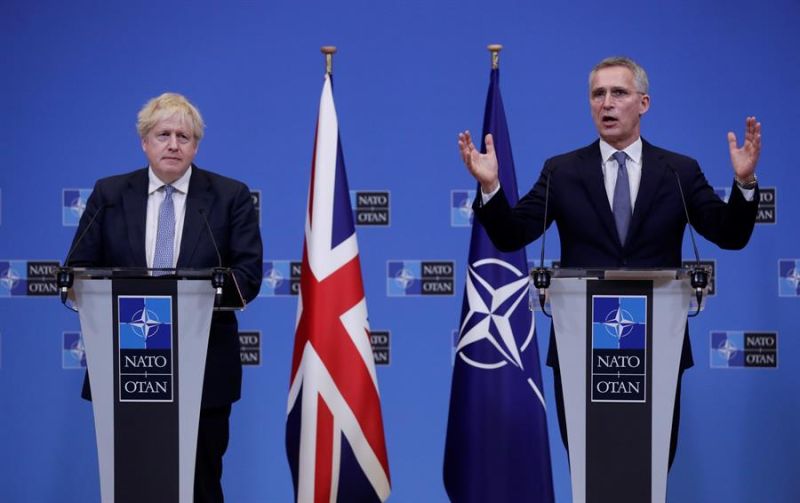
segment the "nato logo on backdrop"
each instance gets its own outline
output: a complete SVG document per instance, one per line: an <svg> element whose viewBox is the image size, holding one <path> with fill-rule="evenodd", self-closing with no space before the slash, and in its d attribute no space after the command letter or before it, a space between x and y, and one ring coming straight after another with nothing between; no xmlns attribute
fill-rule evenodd
<svg viewBox="0 0 800 503"><path fill-rule="evenodd" d="M92 189L62 189L62 226L77 226L85 210L88 199L92 192Z"/></svg>
<svg viewBox="0 0 800 503"><path fill-rule="evenodd" d="M476 190L452 190L450 196L450 223L452 227L471 227L473 219L473 215L472 204L476 196Z"/></svg>
<svg viewBox="0 0 800 503"><path fill-rule="evenodd" d="M240 348L240 360L242 365L251 366L260 366L261 362L261 332L256 330L251 330L249 331L239 331L238 335Z"/></svg>
<svg viewBox="0 0 800 503"><path fill-rule="evenodd" d="M66 331L62 333L62 369L86 369L86 360L84 344L80 332L74 331Z"/></svg>
<svg viewBox="0 0 800 503"><path fill-rule="evenodd" d="M756 224L774 224L777 222L776 199L776 187L759 187L759 197L758 210L756 220ZM732 187L715 187L714 191L723 201L728 202Z"/></svg>
<svg viewBox="0 0 800 503"><path fill-rule="evenodd" d="M421 296L454 296L454 261L388 260L387 265L387 296L392 297Z"/></svg>
<svg viewBox="0 0 800 503"><path fill-rule="evenodd" d="M388 366L390 363L390 341L391 335L389 330L370 330L369 334L370 342L373 354L374 364L379 365Z"/></svg>
<svg viewBox="0 0 800 503"><path fill-rule="evenodd" d="M301 274L301 262L297 261L281 260L263 261L263 273L261 289L260 288L259 297L271 297L290 296L297 295L299 291Z"/></svg>
<svg viewBox="0 0 800 503"><path fill-rule="evenodd" d="M710 336L710 368L777 368L778 360L777 348L778 342L778 332L734 331L711 331Z"/></svg>
<svg viewBox="0 0 800 503"><path fill-rule="evenodd" d="M622 402L633 403L646 401L647 311L647 296L622 296L592 295L592 367L591 372L592 402Z"/></svg>
<svg viewBox="0 0 800 503"><path fill-rule="evenodd" d="M59 294L55 279L55 275L59 265L57 261L0 260L0 298L6 297L45 296L55 296Z"/></svg>
<svg viewBox="0 0 800 503"><path fill-rule="evenodd" d="M776 199L776 187L766 187L760 189L760 193L756 223L769 224L774 224L777 222Z"/></svg>
<svg viewBox="0 0 800 503"><path fill-rule="evenodd" d="M118 322L119 402L173 402L173 350L172 296L127 296L119 295L118 300Z"/></svg>
<svg viewBox="0 0 800 503"><path fill-rule="evenodd" d="M359 226L390 226L390 191L385 190L377 191L350 190L350 199L354 222Z"/></svg>
<svg viewBox="0 0 800 503"><path fill-rule="evenodd" d="M779 297L800 297L800 259L779 259L778 263L779 269Z"/></svg>

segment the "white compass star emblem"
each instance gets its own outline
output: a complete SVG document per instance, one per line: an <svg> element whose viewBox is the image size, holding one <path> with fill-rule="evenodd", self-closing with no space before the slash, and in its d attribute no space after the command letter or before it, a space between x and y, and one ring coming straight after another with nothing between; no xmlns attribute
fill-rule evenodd
<svg viewBox="0 0 800 503"><path fill-rule="evenodd" d="M730 361L733 356L739 349L730 339L726 338L724 342L716 350L723 355L727 361Z"/></svg>
<svg viewBox="0 0 800 503"><path fill-rule="evenodd" d="M607 332L613 337L619 340L625 337L630 333L635 322L632 315L628 311L623 309L621 307L609 313L603 325L606 327Z"/></svg>
<svg viewBox="0 0 800 503"><path fill-rule="evenodd" d="M73 342L69 349L70 353L78 362L82 362L85 356L85 349L84 344L82 338L80 338Z"/></svg>
<svg viewBox="0 0 800 503"><path fill-rule="evenodd" d="M81 217L84 212L86 207L86 203L80 196L74 200L70 204L70 209L76 216Z"/></svg>
<svg viewBox="0 0 800 503"><path fill-rule="evenodd" d="M156 314L147 308L137 311L133 316L129 324L133 327L134 332L140 337L144 339L148 339L156 334L159 328L160 322Z"/></svg>
<svg viewBox="0 0 800 503"><path fill-rule="evenodd" d="M13 269L9 267L3 274L0 278L0 282L3 286L9 290L16 286L20 278L20 276Z"/></svg>
<svg viewBox="0 0 800 503"><path fill-rule="evenodd" d="M532 320L528 334L522 344L518 346L511 325L510 318L520 305L527 310L527 303L522 302L528 297L529 278L512 265L497 259L490 258L477 261L468 268L466 287L466 297L469 308L461 327L459 340L456 350L460 357L470 365L486 369L498 368L510 363L520 369L524 369L520 353L524 351L532 339L534 327ZM519 279L495 288L476 271L479 267L491 264L503 267L513 272ZM499 353L502 359L495 362L478 362L464 354L463 348L480 341L488 341ZM479 290L490 296L490 304L485 302ZM464 331L469 322L472 327Z"/></svg>
<svg viewBox="0 0 800 503"><path fill-rule="evenodd" d="M458 208L459 213L466 219L468 218L471 221L473 214L472 206L471 202L469 198L464 198Z"/></svg>
<svg viewBox="0 0 800 503"><path fill-rule="evenodd" d="M792 269L786 277L786 279L790 281L790 282L796 290L800 284L800 272L798 272L797 268L792 268Z"/></svg>
<svg viewBox="0 0 800 503"><path fill-rule="evenodd" d="M283 277L277 269L273 267L265 276L264 274L263 280L268 284L270 288L275 288L281 284L283 280Z"/></svg>
<svg viewBox="0 0 800 503"><path fill-rule="evenodd" d="M405 268L403 268L395 275L394 280L405 290L415 279L414 275L410 271Z"/></svg>

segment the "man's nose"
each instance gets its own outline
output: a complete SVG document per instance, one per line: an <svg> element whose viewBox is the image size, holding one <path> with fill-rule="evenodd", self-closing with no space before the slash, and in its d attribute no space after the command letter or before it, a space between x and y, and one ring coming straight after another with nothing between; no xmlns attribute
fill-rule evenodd
<svg viewBox="0 0 800 503"><path fill-rule="evenodd" d="M611 108L613 103L613 99L612 96L610 92L606 92L603 97L603 108Z"/></svg>
<svg viewBox="0 0 800 503"><path fill-rule="evenodd" d="M171 134L169 138L168 144L168 148L172 150L177 150L178 148L178 144L177 135L175 134Z"/></svg>

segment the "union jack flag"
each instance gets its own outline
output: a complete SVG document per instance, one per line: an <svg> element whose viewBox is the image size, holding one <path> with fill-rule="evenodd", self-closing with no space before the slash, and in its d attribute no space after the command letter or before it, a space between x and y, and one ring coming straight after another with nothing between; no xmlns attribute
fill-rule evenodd
<svg viewBox="0 0 800 503"><path fill-rule="evenodd" d="M332 92L331 76L326 73L321 96L309 192L295 341L291 373L287 415L286 446L297 502L353 502L386 501L390 492L390 479L377 380L369 336L369 327L356 238Z"/></svg>

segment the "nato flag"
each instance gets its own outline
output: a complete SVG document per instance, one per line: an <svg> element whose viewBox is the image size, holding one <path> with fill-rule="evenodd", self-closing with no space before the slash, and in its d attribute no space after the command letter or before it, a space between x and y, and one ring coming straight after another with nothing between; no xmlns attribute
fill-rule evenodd
<svg viewBox="0 0 800 503"><path fill-rule="evenodd" d="M492 244L482 226L475 219L473 223L459 336L454 363L444 463L444 481L446 490L452 502L550 502L554 501L544 399L541 389L541 374L532 312L528 308L528 272L525 249L510 253L499 252ZM500 185L511 205L517 202L518 194L509 135L499 87L499 70L492 69L484 119L483 134L492 133L499 165Z"/></svg>

